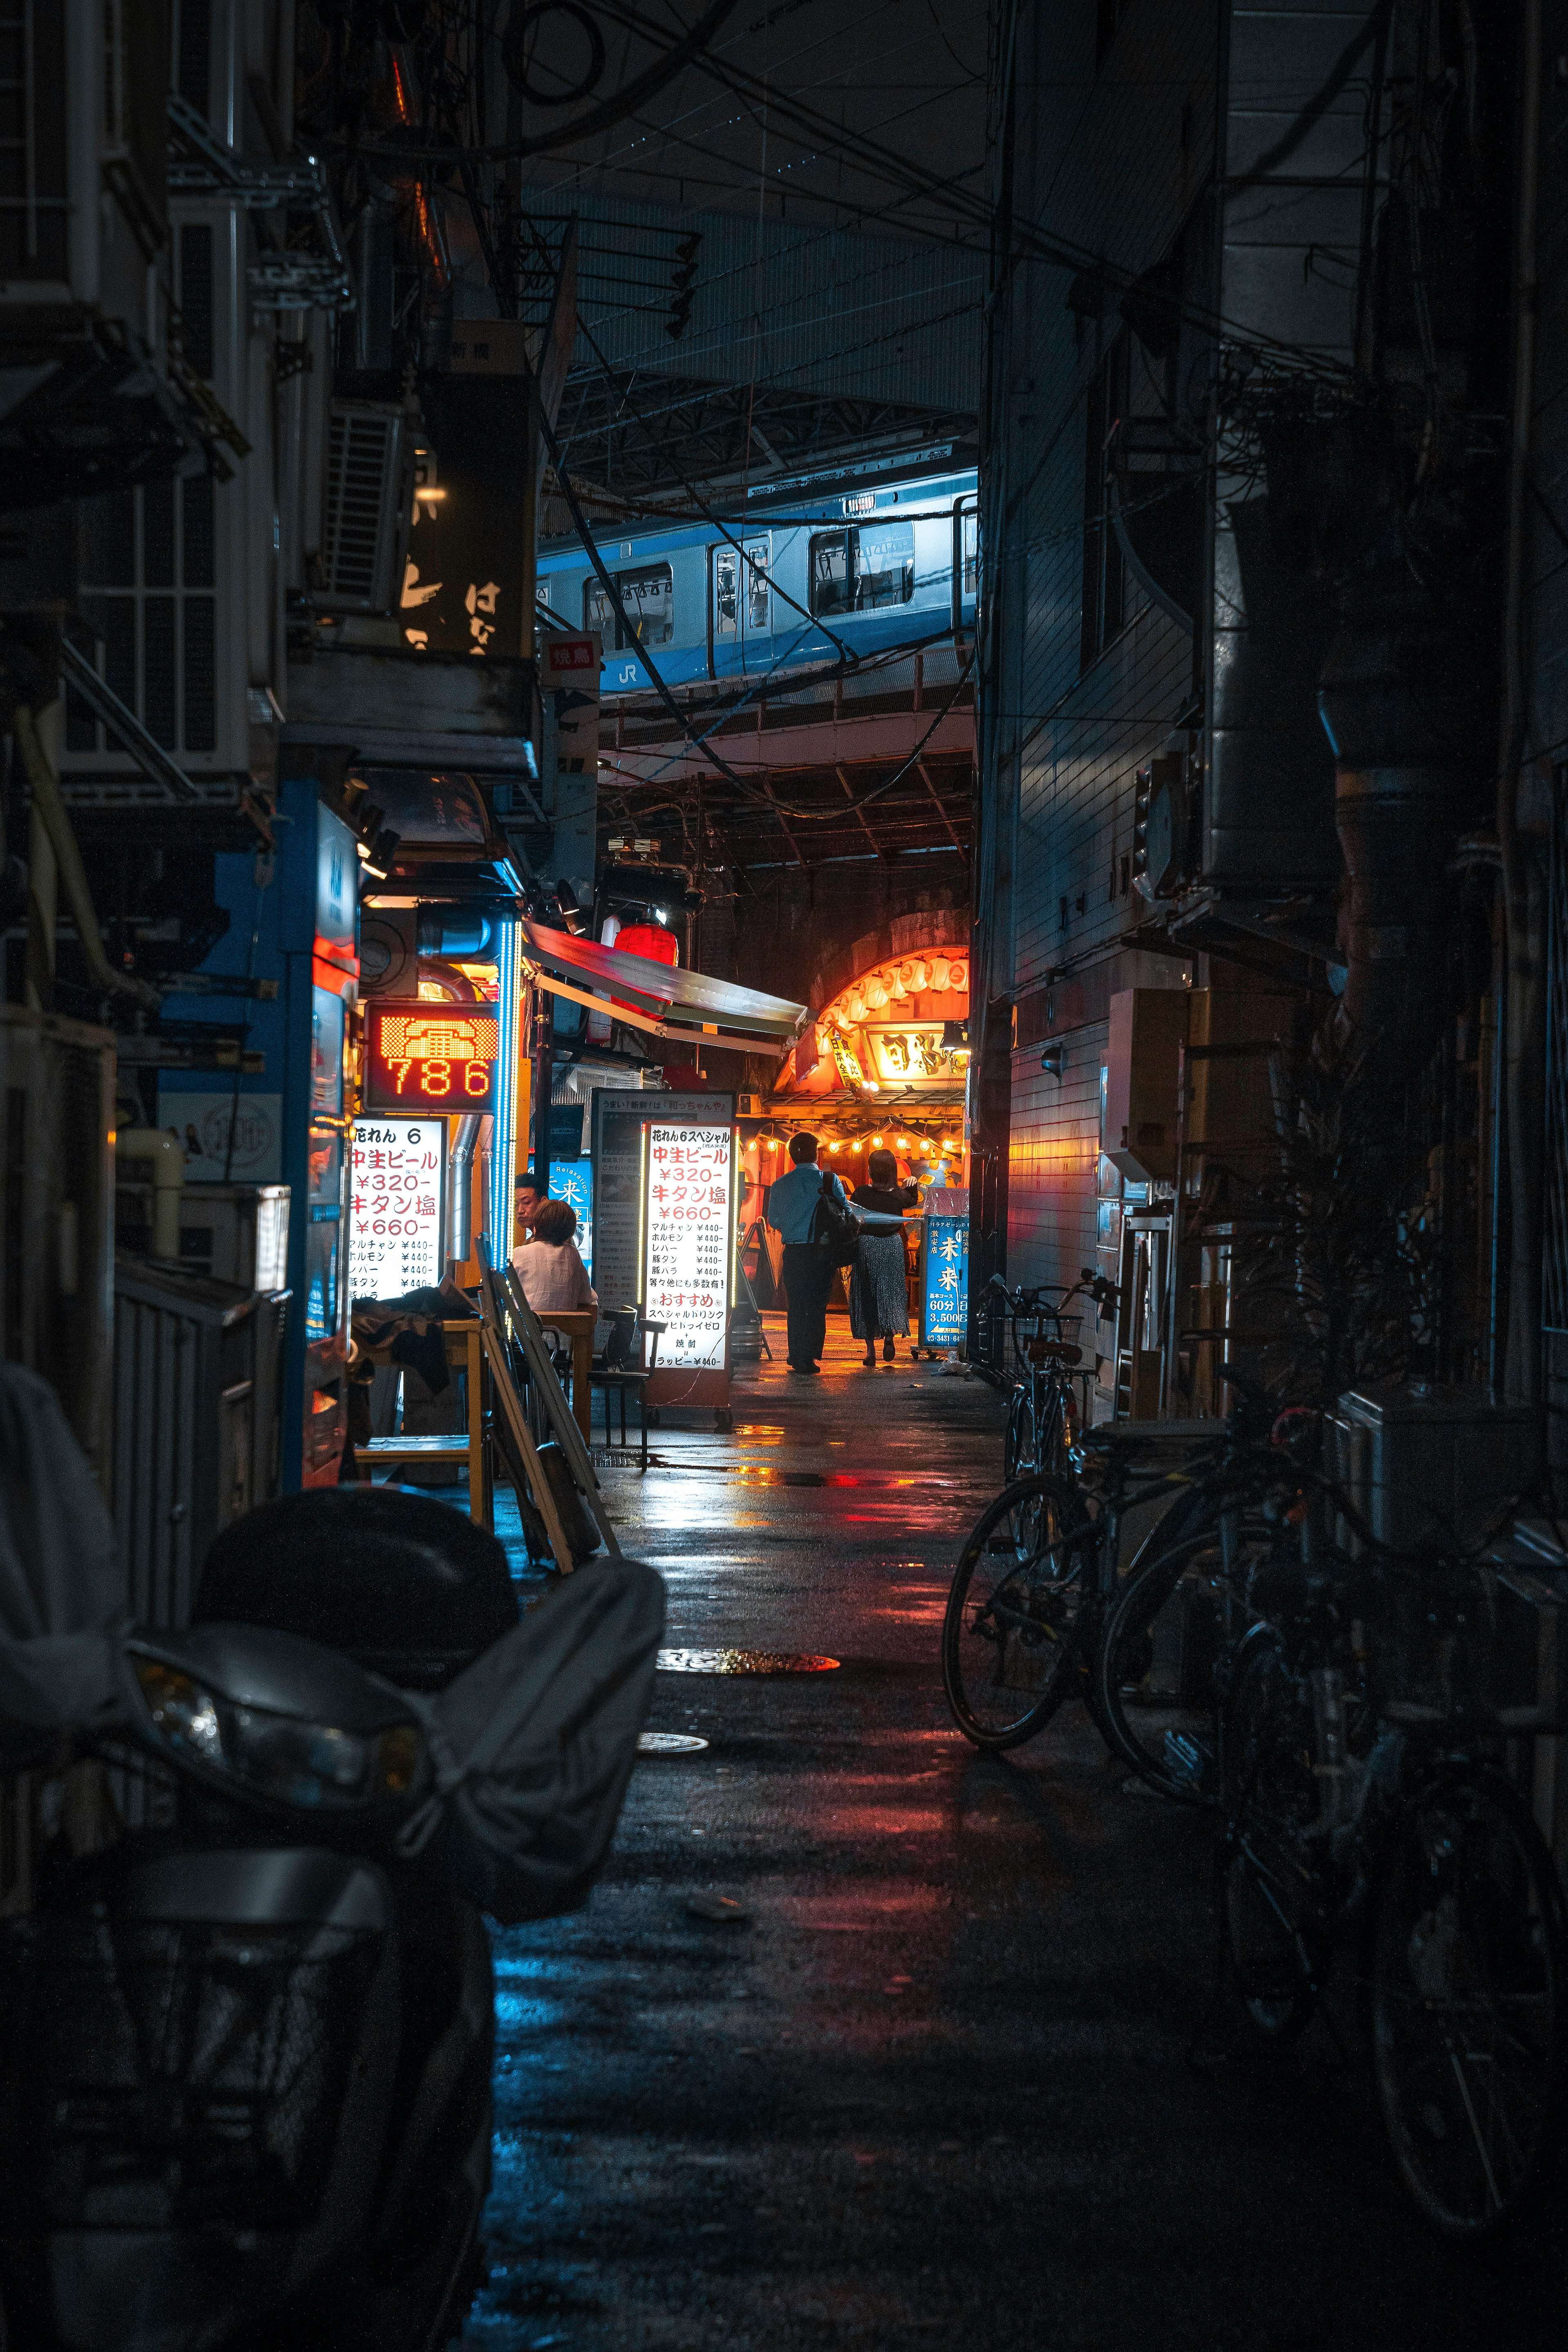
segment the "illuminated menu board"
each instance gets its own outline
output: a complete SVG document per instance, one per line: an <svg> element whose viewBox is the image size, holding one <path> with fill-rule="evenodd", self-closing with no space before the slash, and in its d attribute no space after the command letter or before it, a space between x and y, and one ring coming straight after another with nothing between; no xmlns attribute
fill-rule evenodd
<svg viewBox="0 0 1568 2352"><path fill-rule="evenodd" d="M659 1342L659 1368L725 1368L735 1171L733 1129L728 1126L649 1121L644 1168L644 1294L646 1315L668 1326Z"/></svg>
<svg viewBox="0 0 1568 2352"><path fill-rule="evenodd" d="M352 1148L349 1236L351 1297L395 1298L417 1287L439 1286L447 1265L443 1189L447 1127L444 1118L360 1118L355 1121Z"/></svg>
<svg viewBox="0 0 1568 2352"><path fill-rule="evenodd" d="M420 1002L401 1003L373 1001L366 1009L364 1098L367 1108L377 1111L428 1109L447 1112L484 1112L493 1108L500 1045L500 1019L484 1006L468 1007Z"/></svg>

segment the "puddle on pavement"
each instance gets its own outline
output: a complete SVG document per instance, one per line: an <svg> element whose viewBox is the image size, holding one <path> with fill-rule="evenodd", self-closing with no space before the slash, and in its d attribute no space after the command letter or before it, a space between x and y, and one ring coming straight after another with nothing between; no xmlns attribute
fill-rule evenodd
<svg viewBox="0 0 1568 2352"><path fill-rule="evenodd" d="M637 1749L640 1754L660 1754L690 1753L706 1749L710 1742L704 1738L694 1735L645 1731L638 1736Z"/></svg>
<svg viewBox="0 0 1568 2352"><path fill-rule="evenodd" d="M674 1649L658 1651L657 1664L659 1671L707 1675L774 1675L816 1673L837 1669L841 1662L830 1657L747 1649Z"/></svg>

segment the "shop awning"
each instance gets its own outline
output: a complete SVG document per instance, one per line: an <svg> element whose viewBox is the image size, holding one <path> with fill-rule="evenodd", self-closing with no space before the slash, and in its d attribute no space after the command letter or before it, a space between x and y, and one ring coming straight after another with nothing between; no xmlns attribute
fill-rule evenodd
<svg viewBox="0 0 1568 2352"><path fill-rule="evenodd" d="M524 921L524 962L538 986L658 1037L710 1043L734 1050L784 1055L795 1041L807 1017L805 1006L633 955L530 921Z"/></svg>

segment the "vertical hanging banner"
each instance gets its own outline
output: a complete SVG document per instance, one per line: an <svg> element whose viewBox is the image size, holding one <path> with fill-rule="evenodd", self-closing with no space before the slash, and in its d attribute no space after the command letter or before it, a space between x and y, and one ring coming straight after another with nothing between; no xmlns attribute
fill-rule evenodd
<svg viewBox="0 0 1568 2352"><path fill-rule="evenodd" d="M665 1325L658 1359L662 1369L726 1370L734 1210L734 1130L729 1126L653 1121L647 1127L644 1187L644 1300L647 1316Z"/></svg>
<svg viewBox="0 0 1568 2352"><path fill-rule="evenodd" d="M447 1121L442 1118L363 1118L355 1121L352 1148L349 1242L350 1297L395 1298L415 1288L438 1286L446 1270L445 1177L447 1155Z"/></svg>

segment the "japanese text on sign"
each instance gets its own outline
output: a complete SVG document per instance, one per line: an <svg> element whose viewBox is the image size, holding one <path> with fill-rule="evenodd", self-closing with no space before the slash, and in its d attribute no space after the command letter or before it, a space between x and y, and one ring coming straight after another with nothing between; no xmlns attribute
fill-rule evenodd
<svg viewBox="0 0 1568 2352"><path fill-rule="evenodd" d="M351 1159L350 1231L350 1297L391 1298L418 1287L439 1285L446 1269L443 1182L446 1156L446 1120L440 1118L408 1120L360 1119L355 1124Z"/></svg>
<svg viewBox="0 0 1568 2352"><path fill-rule="evenodd" d="M730 1127L648 1123L645 1202L645 1312L667 1327L659 1345L659 1365L723 1368L725 1359L733 1201L733 1133Z"/></svg>
<svg viewBox="0 0 1568 2352"><path fill-rule="evenodd" d="M931 1216L924 1220L924 1266L921 1334L926 1344L957 1344L965 1335L967 1319L968 1219Z"/></svg>

